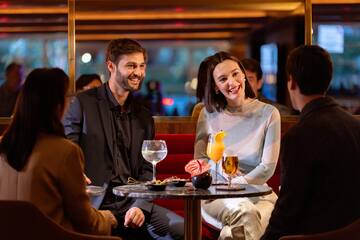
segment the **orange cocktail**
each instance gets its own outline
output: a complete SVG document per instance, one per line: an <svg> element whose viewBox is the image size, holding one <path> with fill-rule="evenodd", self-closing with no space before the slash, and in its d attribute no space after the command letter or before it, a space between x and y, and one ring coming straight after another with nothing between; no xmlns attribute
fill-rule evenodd
<svg viewBox="0 0 360 240"><path fill-rule="evenodd" d="M225 143L224 145L223 139L226 135L224 131L221 131L215 134L211 134L209 137L209 139L207 147L207 154L210 159L216 163L216 168L215 179L214 179L216 184L217 182L217 176L218 168L218 164L222 159L225 148Z"/></svg>
<svg viewBox="0 0 360 240"><path fill-rule="evenodd" d="M207 147L207 153L208 157L216 163L218 163L222 158L224 152L225 146L223 142L215 142L211 143L210 140Z"/></svg>

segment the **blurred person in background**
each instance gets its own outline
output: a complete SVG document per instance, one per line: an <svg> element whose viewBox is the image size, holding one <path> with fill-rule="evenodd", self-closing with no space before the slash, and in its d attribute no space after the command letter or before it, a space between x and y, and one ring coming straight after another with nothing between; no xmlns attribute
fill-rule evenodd
<svg viewBox="0 0 360 240"><path fill-rule="evenodd" d="M23 87L20 92L13 119L6 130L0 143L0 200L19 200L28 201L32 203L56 223L67 229L84 233L103 235L109 235L112 227L117 226L117 221L110 211L99 211L91 207L88 195L85 191L85 180L83 175L84 167L84 159L81 149L75 144L65 138L63 126L61 120L65 107L65 95L67 91L69 82L68 76L60 69L56 68L49 69L44 68L33 70L28 76Z"/></svg>
<svg viewBox="0 0 360 240"><path fill-rule="evenodd" d="M252 88L257 98L261 101L272 105L276 107L279 111L281 115L288 115L292 114L292 110L286 106L266 98L262 95L261 91L263 84L263 73L260 65L258 61L254 59L248 58L244 58L246 59L241 60L241 62L245 68L247 77Z"/></svg>
<svg viewBox="0 0 360 240"><path fill-rule="evenodd" d="M153 115L158 116L164 115L164 111L162 101L163 97L162 96L161 88L161 84L158 80L150 79L146 84L146 88L147 92L145 97L144 98L144 102L146 106L151 112Z"/></svg>
<svg viewBox="0 0 360 240"><path fill-rule="evenodd" d="M6 67L5 72L5 81L0 87L0 117L9 117L12 115L16 102L17 97L21 87L23 78L23 68L20 64L13 62Z"/></svg>
<svg viewBox="0 0 360 240"><path fill-rule="evenodd" d="M79 76L79 77L76 81L76 91L77 93L83 91L93 88L101 87L102 83L100 76L97 74L83 74Z"/></svg>

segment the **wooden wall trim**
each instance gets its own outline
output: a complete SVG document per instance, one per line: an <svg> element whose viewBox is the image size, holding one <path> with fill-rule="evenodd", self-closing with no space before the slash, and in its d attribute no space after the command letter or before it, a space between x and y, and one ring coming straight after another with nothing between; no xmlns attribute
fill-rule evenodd
<svg viewBox="0 0 360 240"><path fill-rule="evenodd" d="M196 128L197 120L193 118L189 117L171 117L155 116L154 119L155 125L155 129L156 133L170 133L174 134L187 133L196 133ZM292 127L298 120L298 116L292 116L281 116L281 131L282 135ZM0 135L10 122L12 118L0 118ZM355 115L356 118L360 120L360 115Z"/></svg>
<svg viewBox="0 0 360 240"><path fill-rule="evenodd" d="M196 125L197 121L190 117L165 117L156 116L154 119L155 125L155 129L156 133L195 133L196 131Z"/></svg>
<svg viewBox="0 0 360 240"><path fill-rule="evenodd" d="M154 117L155 125L155 129L156 133L194 133L196 132L196 128L197 120L193 118L189 117ZM282 116L281 119L281 128L282 134L284 133L295 124L298 120L298 116L292 116L288 115L290 116Z"/></svg>

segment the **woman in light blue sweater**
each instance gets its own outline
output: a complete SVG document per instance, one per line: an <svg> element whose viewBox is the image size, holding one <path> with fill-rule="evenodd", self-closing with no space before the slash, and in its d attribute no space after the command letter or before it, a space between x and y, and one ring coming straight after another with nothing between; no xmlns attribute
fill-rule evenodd
<svg viewBox="0 0 360 240"><path fill-rule="evenodd" d="M225 155L237 155L239 160L239 173L232 179L232 183L266 184L266 182L274 173L278 159L280 144L280 114L275 107L257 100L246 78L245 71L239 60L235 57L225 52L220 52L207 58L206 70L200 81L206 81L204 92L204 100L205 108L200 112L197 127L194 158L209 159L206 153L208 135L222 130L228 133L224 139L225 147ZM202 217L210 224L222 230L219 239L239 239L256 240L260 238L265 229L277 198L276 194L273 194L261 197L230 199L207 200L202 202ZM226 174L220 171L220 175L227 179Z"/></svg>

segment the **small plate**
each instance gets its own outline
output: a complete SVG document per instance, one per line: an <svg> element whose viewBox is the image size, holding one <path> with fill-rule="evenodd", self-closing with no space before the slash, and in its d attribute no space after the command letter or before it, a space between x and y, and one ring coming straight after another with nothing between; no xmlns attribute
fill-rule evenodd
<svg viewBox="0 0 360 240"><path fill-rule="evenodd" d="M105 193L105 187L101 186L88 185L87 187L86 185L86 193L90 196L99 196Z"/></svg>
<svg viewBox="0 0 360 240"><path fill-rule="evenodd" d="M185 180L178 180L176 181L171 181L167 184L169 184L169 186L176 187L184 187L187 181Z"/></svg>
<svg viewBox="0 0 360 240"><path fill-rule="evenodd" d="M151 191L164 191L166 188L167 184L146 184L145 186Z"/></svg>

